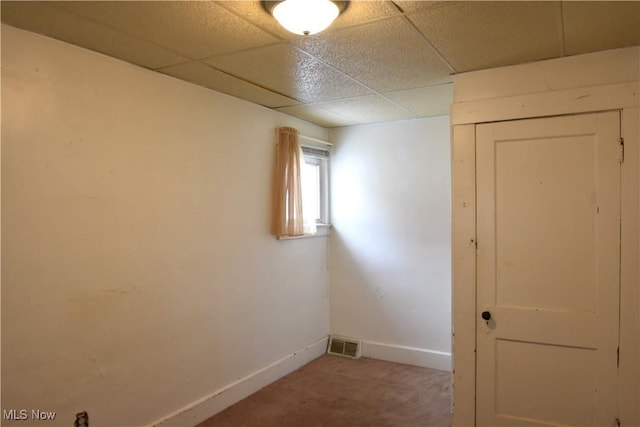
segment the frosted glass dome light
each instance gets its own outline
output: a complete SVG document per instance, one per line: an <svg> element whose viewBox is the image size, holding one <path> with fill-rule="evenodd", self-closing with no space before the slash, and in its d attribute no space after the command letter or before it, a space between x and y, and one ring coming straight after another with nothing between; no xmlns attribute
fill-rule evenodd
<svg viewBox="0 0 640 427"><path fill-rule="evenodd" d="M276 19L284 28L293 33L303 35L308 35L315 34L324 30L333 22L340 12L338 6L333 2L329 0L285 0L275 6L272 11L273 15Z"/></svg>

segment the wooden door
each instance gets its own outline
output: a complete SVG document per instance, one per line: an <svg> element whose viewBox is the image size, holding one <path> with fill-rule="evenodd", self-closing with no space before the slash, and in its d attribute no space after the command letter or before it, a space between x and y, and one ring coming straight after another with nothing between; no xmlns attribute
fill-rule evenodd
<svg viewBox="0 0 640 427"><path fill-rule="evenodd" d="M619 320L620 212L620 121L618 112L602 113L484 124L477 126L477 347L476 415L478 426L615 426L617 414L617 360Z"/></svg>

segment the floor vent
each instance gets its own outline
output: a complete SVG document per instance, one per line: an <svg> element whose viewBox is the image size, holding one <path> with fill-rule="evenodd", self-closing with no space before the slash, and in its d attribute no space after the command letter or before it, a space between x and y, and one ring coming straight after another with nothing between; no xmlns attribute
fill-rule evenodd
<svg viewBox="0 0 640 427"><path fill-rule="evenodd" d="M329 342L328 350L327 353L330 354L348 357L353 358L361 358L361 341L341 337L331 336Z"/></svg>

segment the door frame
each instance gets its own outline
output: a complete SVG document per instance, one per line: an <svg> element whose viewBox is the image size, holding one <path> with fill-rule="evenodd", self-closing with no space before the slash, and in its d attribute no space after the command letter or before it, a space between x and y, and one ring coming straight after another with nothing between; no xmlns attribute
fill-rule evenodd
<svg viewBox="0 0 640 427"><path fill-rule="evenodd" d="M623 426L640 425L640 409L636 406L640 396L640 370L637 363L640 358L640 267L637 262L640 257L640 174L640 83L632 82L562 90L547 93L525 94L499 98L455 103L452 108L452 234L453 374L453 426L475 426L476 360L476 199L475 128L477 124L496 121L558 116L605 111L620 111L625 160L621 169L621 222L620 323L619 416ZM509 71L503 77L517 81L522 80L523 68L509 67ZM497 79L496 85L505 84L505 78ZM630 50L638 57L640 49Z"/></svg>

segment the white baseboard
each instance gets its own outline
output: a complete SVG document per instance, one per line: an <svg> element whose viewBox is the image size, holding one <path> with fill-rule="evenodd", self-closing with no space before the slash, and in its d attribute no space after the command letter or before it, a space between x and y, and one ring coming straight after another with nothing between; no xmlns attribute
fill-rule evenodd
<svg viewBox="0 0 640 427"><path fill-rule="evenodd" d="M328 336L317 341L253 373L210 394L153 423L148 427L175 427L194 426L277 380L310 362L326 352Z"/></svg>
<svg viewBox="0 0 640 427"><path fill-rule="evenodd" d="M451 353L423 349L404 346L386 344L362 341L362 356L371 358L435 369L447 371L451 371L452 367L451 360Z"/></svg>

